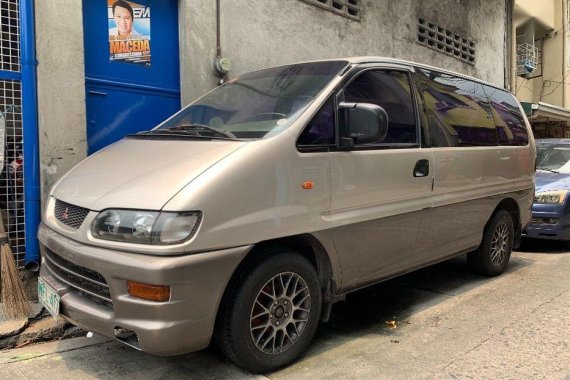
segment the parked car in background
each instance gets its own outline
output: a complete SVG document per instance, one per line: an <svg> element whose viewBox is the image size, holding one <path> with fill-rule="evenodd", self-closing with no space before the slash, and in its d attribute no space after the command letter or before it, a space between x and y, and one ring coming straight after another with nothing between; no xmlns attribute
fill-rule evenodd
<svg viewBox="0 0 570 380"><path fill-rule="evenodd" d="M537 149L537 163L535 196L532 208L532 220L522 235L531 238L570 241L570 163L570 139L536 139Z"/></svg>

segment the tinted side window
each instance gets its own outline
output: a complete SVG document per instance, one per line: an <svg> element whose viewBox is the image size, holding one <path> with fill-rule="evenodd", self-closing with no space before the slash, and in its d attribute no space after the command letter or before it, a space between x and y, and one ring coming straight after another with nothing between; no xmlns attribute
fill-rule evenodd
<svg viewBox="0 0 570 380"><path fill-rule="evenodd" d="M384 108L388 115L389 126L387 136L380 144L409 143L417 143L418 140L414 108L408 76L406 72L396 71L368 71L358 76L354 81L353 80L344 91L344 101L350 103L368 103L375 104Z"/></svg>
<svg viewBox="0 0 570 380"><path fill-rule="evenodd" d="M528 134L523 115L522 115L518 104L512 95L505 91L487 86L485 86L485 91L491 103L491 107L493 111L493 115L498 132L501 145L514 145L523 146L528 144Z"/></svg>
<svg viewBox="0 0 570 380"><path fill-rule="evenodd" d="M335 144L334 112L334 103L333 98L330 98L317 113L302 133L298 140L297 144L300 146L326 146Z"/></svg>
<svg viewBox="0 0 570 380"><path fill-rule="evenodd" d="M422 95L429 126L432 146L494 146L499 144L499 137L492 116L491 108L482 85L476 82L431 70L419 69L416 75L417 86Z"/></svg>

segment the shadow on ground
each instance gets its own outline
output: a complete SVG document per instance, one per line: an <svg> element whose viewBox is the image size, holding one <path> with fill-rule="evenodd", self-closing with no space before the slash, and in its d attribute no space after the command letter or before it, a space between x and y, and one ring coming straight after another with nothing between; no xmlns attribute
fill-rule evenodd
<svg viewBox="0 0 570 380"><path fill-rule="evenodd" d="M569 242L534 239L526 238L522 240L521 246L518 250L519 252L523 252L543 254L559 254L568 253L570 250L570 244Z"/></svg>
<svg viewBox="0 0 570 380"><path fill-rule="evenodd" d="M421 310L478 287L496 279L483 277L472 273L467 266L465 257L459 257L367 288L348 295L345 301L337 303L333 307L329 322L321 324L307 356L311 357L339 346L352 339L369 334L389 335L396 332L386 322L392 322L404 328L408 318ZM75 351L63 353L63 360L69 370L78 369L98 378L115 378L124 376L146 378L218 378L251 378L251 375L235 367L214 347L195 353L174 357L155 357L136 351L117 342L110 342L91 348L90 352ZM517 254L512 260L508 269L511 273L532 264L534 259Z"/></svg>
<svg viewBox="0 0 570 380"><path fill-rule="evenodd" d="M462 256L442 263L419 270L411 273L358 291L348 295L346 300L334 305L329 322L321 325L316 337L314 347L319 347L319 341L329 341L345 336L351 339L370 332L372 326L377 334L390 335L394 332L392 321L398 325L406 324L408 319L419 311L450 298L461 294L496 279L474 274L468 267L466 257ZM532 264L534 260L523 257L513 257L506 272L511 273Z"/></svg>

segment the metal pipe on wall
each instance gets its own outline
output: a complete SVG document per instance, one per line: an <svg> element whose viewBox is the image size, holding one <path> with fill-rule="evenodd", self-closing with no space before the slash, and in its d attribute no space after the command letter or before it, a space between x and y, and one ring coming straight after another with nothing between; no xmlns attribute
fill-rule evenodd
<svg viewBox="0 0 570 380"><path fill-rule="evenodd" d="M220 0L216 0L216 57L219 58L222 56L221 43L221 29L220 12L221 14L220 7Z"/></svg>
<svg viewBox="0 0 570 380"><path fill-rule="evenodd" d="M561 0L562 4L562 39L563 37L562 46L562 70L561 76L563 84L562 85L562 107L566 108L567 106L566 102L567 96L566 92L569 86L565 83L566 71L569 70L569 57L567 56L568 52L568 43L567 39L568 33L567 26L568 28L568 17L570 16L568 13L568 0Z"/></svg>
<svg viewBox="0 0 570 380"><path fill-rule="evenodd" d="M39 141L37 119L36 65L35 46L34 0L20 0L20 9L21 51L22 91L23 145L25 170L24 168L25 225L26 246L25 265L34 267L38 265L39 259L39 245L37 237L37 232L40 220L40 207L41 201L39 159Z"/></svg>
<svg viewBox="0 0 570 380"><path fill-rule="evenodd" d="M505 15L504 48L505 52L504 65L504 87L510 91L513 91L513 87L516 82L515 76L516 66L512 63L516 61L513 39L514 33L513 13L514 5L514 0L505 0Z"/></svg>

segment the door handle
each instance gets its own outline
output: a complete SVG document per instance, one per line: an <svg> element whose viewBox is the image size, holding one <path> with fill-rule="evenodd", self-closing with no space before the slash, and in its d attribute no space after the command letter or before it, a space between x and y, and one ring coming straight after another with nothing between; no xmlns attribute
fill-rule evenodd
<svg viewBox="0 0 570 380"><path fill-rule="evenodd" d="M95 95L106 96L107 96L107 93L98 91L89 90L89 94Z"/></svg>
<svg viewBox="0 0 570 380"><path fill-rule="evenodd" d="M415 177L425 177L429 175L429 162L427 159L423 159L417 161L414 168L413 175Z"/></svg>

